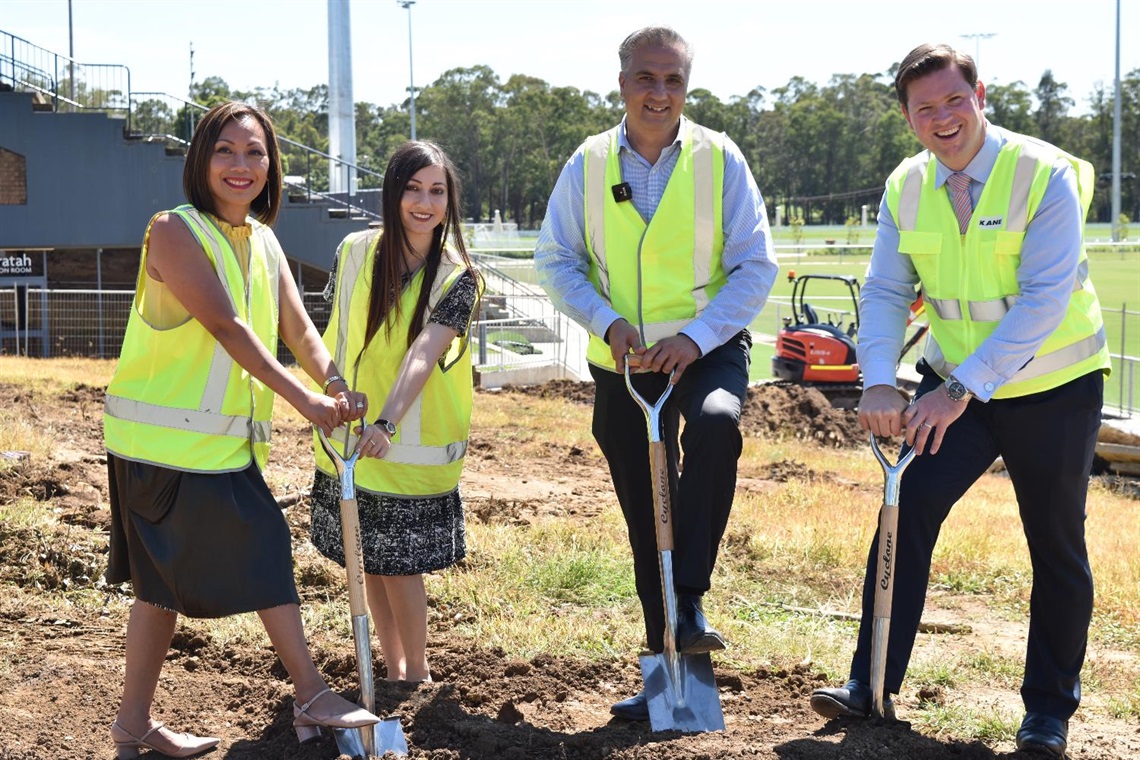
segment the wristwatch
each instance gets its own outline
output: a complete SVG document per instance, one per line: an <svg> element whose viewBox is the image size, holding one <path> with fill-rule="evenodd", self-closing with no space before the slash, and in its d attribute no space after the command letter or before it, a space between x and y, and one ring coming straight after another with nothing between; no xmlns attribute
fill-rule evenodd
<svg viewBox="0 0 1140 760"><path fill-rule="evenodd" d="M375 424L385 429L389 437L392 438L396 433L396 425L392 422L386 419L381 418L376 420Z"/></svg>
<svg viewBox="0 0 1140 760"><path fill-rule="evenodd" d="M973 395L959 380L952 375L945 380L946 392L949 398L954 401L958 401L969 400Z"/></svg>

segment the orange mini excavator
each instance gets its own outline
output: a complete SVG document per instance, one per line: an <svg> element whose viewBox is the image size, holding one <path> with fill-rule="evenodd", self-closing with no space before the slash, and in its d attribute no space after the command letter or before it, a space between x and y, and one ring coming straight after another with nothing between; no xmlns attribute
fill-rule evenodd
<svg viewBox="0 0 1140 760"><path fill-rule="evenodd" d="M794 270L788 272L788 279L792 283L791 316L783 319L784 324L777 336L776 351L772 361L772 375L784 383L815 387L825 394L834 406L853 408L862 392L861 375L856 356L856 340L859 324L859 282L853 277L844 275L816 274L796 276ZM837 283L850 297L850 312L843 309L828 309L826 319L821 319L816 309L805 299L809 283L820 285L826 281ZM919 294L910 311L908 325L923 312L922 298ZM927 325L922 325L907 342L903 354L926 333Z"/></svg>

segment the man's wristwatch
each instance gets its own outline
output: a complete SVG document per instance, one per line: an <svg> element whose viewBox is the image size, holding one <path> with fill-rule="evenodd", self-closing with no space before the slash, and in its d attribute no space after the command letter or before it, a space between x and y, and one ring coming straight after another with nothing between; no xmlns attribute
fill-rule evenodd
<svg viewBox="0 0 1140 760"><path fill-rule="evenodd" d="M958 401L969 400L973 395L959 380L952 375L945 380L946 392L949 398L954 401Z"/></svg>
<svg viewBox="0 0 1140 760"><path fill-rule="evenodd" d="M390 439L396 434L396 426L392 421L381 418L376 420L376 425L382 427L387 433Z"/></svg>

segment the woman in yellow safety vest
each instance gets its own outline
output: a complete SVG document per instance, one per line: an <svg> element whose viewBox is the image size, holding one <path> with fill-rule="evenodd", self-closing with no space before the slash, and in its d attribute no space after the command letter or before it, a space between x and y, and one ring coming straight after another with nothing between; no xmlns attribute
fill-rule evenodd
<svg viewBox="0 0 1140 760"><path fill-rule="evenodd" d="M128 622L123 696L111 733L119 758L135 758L143 748L180 759L212 749L220 739L172 732L151 718L151 706L178 614L207 619L256 610L295 687L294 724L300 739L313 738L320 726L356 727L378 723L378 718L331 692L314 665L304 636L294 580L289 528L261 473L268 455L270 413L278 393L307 419L328 432L343 422L363 416L365 397L330 386L338 373L305 310L279 244L270 229L281 203L282 171L274 128L265 113L246 104L226 103L212 108L199 122L187 154L183 182L189 204L156 215L146 229L134 302L117 370L108 388L104 416L112 518L108 582L131 582L136 597ZM275 359L278 332L308 375L337 395L314 394Z"/></svg>
<svg viewBox="0 0 1140 760"><path fill-rule="evenodd" d="M469 259L459 227L459 186L454 165L437 145L422 141L404 143L392 156L385 172L381 203L385 227L348 236L341 245L326 294L334 308L323 339L339 366L346 367L352 386L383 405L375 422L346 433L349 451L358 435L361 457L354 469L364 555L366 592L383 652L389 680L430 681L426 652L427 610L423 574L453 565L465 556L463 509L458 486L468 439L472 401L472 371L466 336L482 290L482 280ZM317 470L312 491L311 540L323 555L344 565L339 508L341 489L336 469L316 440Z"/></svg>

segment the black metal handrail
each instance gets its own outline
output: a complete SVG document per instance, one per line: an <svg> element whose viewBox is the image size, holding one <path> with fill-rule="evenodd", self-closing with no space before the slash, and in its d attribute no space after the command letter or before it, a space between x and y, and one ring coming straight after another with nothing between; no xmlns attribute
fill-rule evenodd
<svg viewBox="0 0 1140 760"><path fill-rule="evenodd" d="M0 54L7 59L4 63L13 67L19 66L25 70L38 72L50 81L50 89L31 83L26 84L29 88L50 95L54 110L60 110L61 104L69 110L95 110L129 112L130 72L126 66L114 64L94 64L78 62L70 57L50 51L18 36L0 30Z"/></svg>

